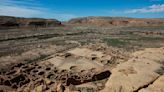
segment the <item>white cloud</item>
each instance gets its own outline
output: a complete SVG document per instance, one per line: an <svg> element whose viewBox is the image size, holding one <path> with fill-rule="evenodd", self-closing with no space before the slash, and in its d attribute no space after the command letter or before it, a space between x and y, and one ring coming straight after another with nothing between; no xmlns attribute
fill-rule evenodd
<svg viewBox="0 0 164 92"><path fill-rule="evenodd" d="M50 9L42 7L43 6L39 3L38 2L37 0L0 0L0 15L12 16L23 17L35 17L50 18L55 18L61 20L68 20L68 19L76 17L75 15L66 13L62 13L54 11Z"/></svg>
<svg viewBox="0 0 164 92"><path fill-rule="evenodd" d="M34 16L34 17L39 15L43 13L41 11L37 9L33 9L21 7L13 6L0 6L0 15L7 15L12 16L25 17L30 17Z"/></svg>
<svg viewBox="0 0 164 92"><path fill-rule="evenodd" d="M164 12L164 4L157 4L159 5L154 4L154 5L142 8L136 9L126 10L125 13L155 13Z"/></svg>
<svg viewBox="0 0 164 92"><path fill-rule="evenodd" d="M163 0L161 0L150 0L150 2L159 2Z"/></svg>

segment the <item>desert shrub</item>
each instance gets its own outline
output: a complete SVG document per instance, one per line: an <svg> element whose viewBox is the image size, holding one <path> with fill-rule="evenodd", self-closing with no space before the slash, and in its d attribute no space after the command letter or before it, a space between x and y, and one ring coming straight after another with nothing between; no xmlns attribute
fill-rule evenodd
<svg viewBox="0 0 164 92"><path fill-rule="evenodd" d="M119 47L127 45L129 42L128 42L124 40L111 38L106 38L102 40L110 46L114 46Z"/></svg>

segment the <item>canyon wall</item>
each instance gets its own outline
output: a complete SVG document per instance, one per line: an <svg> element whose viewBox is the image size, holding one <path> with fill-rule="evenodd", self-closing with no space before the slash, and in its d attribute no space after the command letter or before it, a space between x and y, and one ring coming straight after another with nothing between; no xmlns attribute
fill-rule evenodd
<svg viewBox="0 0 164 92"><path fill-rule="evenodd" d="M50 19L36 18L24 18L16 17L4 16L0 16L0 28L15 28L30 27L54 27L63 25L61 23L61 22L55 19Z"/></svg>
<svg viewBox="0 0 164 92"><path fill-rule="evenodd" d="M164 25L164 19L160 18L162 19L147 19L135 18L119 17L85 17L81 18L75 18L68 21L69 24L86 24L101 25L110 25L119 26L123 25L124 27L124 25L135 26L160 26Z"/></svg>

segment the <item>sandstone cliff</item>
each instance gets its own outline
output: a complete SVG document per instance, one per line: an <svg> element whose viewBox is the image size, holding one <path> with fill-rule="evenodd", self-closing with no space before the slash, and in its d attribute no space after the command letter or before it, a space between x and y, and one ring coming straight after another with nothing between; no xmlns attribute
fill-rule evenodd
<svg viewBox="0 0 164 92"><path fill-rule="evenodd" d="M78 18L72 19L67 22L70 24L86 24L101 25L113 25L117 26L122 25L139 26L160 26L164 25L164 19L143 19L139 18L141 19L137 18L139 19L135 18L119 17L84 17L82 18Z"/></svg>
<svg viewBox="0 0 164 92"><path fill-rule="evenodd" d="M28 27L53 27L60 26L62 25L60 21L53 19L49 19L35 18L24 18L16 17L4 16L0 16L0 28L15 28L19 27L17 28Z"/></svg>

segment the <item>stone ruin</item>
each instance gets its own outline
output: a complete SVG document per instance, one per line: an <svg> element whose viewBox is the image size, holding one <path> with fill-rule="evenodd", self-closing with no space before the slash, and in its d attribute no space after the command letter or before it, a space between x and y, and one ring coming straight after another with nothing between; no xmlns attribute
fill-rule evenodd
<svg viewBox="0 0 164 92"><path fill-rule="evenodd" d="M87 70L83 70L79 72L74 72L66 70L62 70L58 69L52 65L51 64L47 65L43 65L36 63L28 64L24 64L20 63L20 64L15 65L7 72L1 72L0 77L0 92L16 91L17 92L32 92L30 91L43 92L47 91L52 92L58 92L60 89L60 92L64 92L65 88L71 85L79 85L84 83L96 81L108 78L110 75L111 74L109 70L105 70L100 72L98 71L93 71L94 69ZM6 88L7 87L9 88Z"/></svg>

